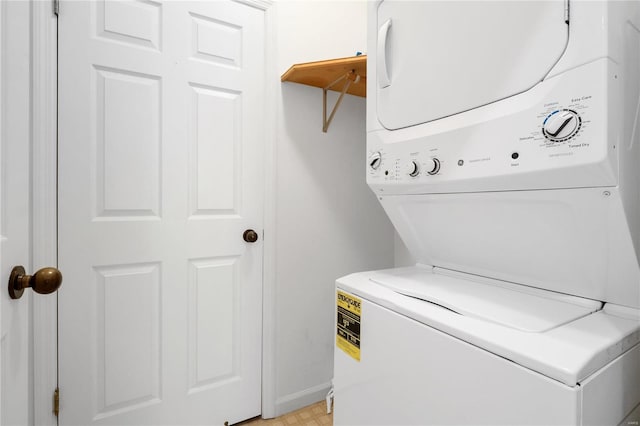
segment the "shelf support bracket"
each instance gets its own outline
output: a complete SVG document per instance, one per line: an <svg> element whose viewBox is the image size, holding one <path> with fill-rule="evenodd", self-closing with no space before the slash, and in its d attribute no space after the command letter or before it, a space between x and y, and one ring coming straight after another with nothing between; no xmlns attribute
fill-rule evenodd
<svg viewBox="0 0 640 426"><path fill-rule="evenodd" d="M356 74L354 69L350 71L350 72L340 77L330 84L323 89L323 132L326 133L331 122L336 112L342 101L344 96L352 83L358 83L360 80L360 75ZM334 106L330 114L327 120L327 93L329 89L339 83L346 79L346 81Z"/></svg>

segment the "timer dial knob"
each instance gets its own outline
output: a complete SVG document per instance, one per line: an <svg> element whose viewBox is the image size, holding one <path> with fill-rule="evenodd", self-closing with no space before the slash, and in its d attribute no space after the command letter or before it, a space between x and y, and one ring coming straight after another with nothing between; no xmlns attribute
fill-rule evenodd
<svg viewBox="0 0 640 426"><path fill-rule="evenodd" d="M407 164L405 169L407 174L412 177L414 177L418 176L420 172L420 168L418 162L414 160L410 160Z"/></svg>
<svg viewBox="0 0 640 426"><path fill-rule="evenodd" d="M374 152L374 153L370 155L368 159L368 163L369 167L373 170L377 170L380 166L382 162L381 153L379 152Z"/></svg>
<svg viewBox="0 0 640 426"><path fill-rule="evenodd" d="M426 163L426 170L429 175L433 175L437 174L440 170L440 162L438 158L430 158Z"/></svg>
<svg viewBox="0 0 640 426"><path fill-rule="evenodd" d="M546 118L543 124L543 133L546 138L554 142L566 141L576 135L581 125L581 119L578 113L572 110L566 109L554 111Z"/></svg>

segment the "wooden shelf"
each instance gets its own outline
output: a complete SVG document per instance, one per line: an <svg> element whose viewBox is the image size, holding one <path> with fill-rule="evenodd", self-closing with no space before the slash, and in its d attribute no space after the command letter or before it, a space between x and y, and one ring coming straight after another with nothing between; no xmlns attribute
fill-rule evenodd
<svg viewBox="0 0 640 426"><path fill-rule="evenodd" d="M346 93L357 96L366 97L366 55L306 63L292 65L281 77L282 82L288 81L317 87L323 89L323 132L327 132L329 126L343 98ZM327 90L341 92L328 118L327 117Z"/></svg>
<svg viewBox="0 0 640 426"><path fill-rule="evenodd" d="M341 92L347 80L345 79L331 86L335 81L352 72L360 77L359 81L351 83L346 93L357 96L366 97L366 55L359 56L306 63L296 64L290 67L281 77L282 82L288 81L312 86L337 92Z"/></svg>

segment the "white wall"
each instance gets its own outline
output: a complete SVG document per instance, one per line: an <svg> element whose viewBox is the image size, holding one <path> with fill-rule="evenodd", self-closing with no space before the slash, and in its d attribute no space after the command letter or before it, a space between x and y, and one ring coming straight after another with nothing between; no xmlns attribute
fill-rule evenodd
<svg viewBox="0 0 640 426"><path fill-rule="evenodd" d="M322 89L293 83L281 83L276 90L277 110L276 148L275 253L275 376L276 416L324 398L331 381L333 370L335 279L352 272L391 267L394 260L394 232L380 205L365 183L365 99L346 95L327 133L322 133ZM275 2L273 19L276 36L276 63L278 75L284 73L292 64L350 56L366 48L366 1L293 1L281 0ZM330 108L337 96L331 96L329 103Z"/></svg>

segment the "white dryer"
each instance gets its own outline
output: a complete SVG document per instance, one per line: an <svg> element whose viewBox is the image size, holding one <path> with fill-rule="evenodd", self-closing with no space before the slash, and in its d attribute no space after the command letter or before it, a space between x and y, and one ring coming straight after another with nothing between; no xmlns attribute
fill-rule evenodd
<svg viewBox="0 0 640 426"><path fill-rule="evenodd" d="M386 0L369 3L367 115L367 180L417 263L415 267L358 273L337 279L337 329L334 376L336 425L433 425L456 424L598 425L639 424L640 409L640 1L408 1Z"/></svg>

